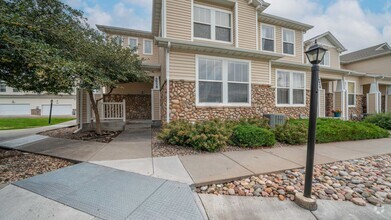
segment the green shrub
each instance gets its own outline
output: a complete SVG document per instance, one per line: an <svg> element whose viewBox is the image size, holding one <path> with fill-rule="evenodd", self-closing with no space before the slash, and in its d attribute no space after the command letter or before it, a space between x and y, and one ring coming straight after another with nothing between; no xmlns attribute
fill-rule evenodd
<svg viewBox="0 0 391 220"><path fill-rule="evenodd" d="M262 128L259 127L255 125L247 124L241 124L243 125L238 125L234 130L232 136L232 140L237 146L244 147L249 147L268 146L272 146L276 143L275 139L274 134L269 130Z"/></svg>
<svg viewBox="0 0 391 220"><path fill-rule="evenodd" d="M288 144L293 145L298 145L303 144L307 142L308 127L304 124L306 123L290 123L287 121L284 125L280 125L275 127L274 131L275 135L277 141Z"/></svg>
<svg viewBox="0 0 391 220"><path fill-rule="evenodd" d="M179 121L174 121L166 125L158 136L159 139L163 140L167 144L183 146L191 147L198 150L213 152L217 151L226 146L228 140L231 134L225 127L223 123L218 120L198 122L194 124L184 121L177 120Z"/></svg>
<svg viewBox="0 0 391 220"><path fill-rule="evenodd" d="M389 136L389 132L373 124L368 123L364 122L350 121L346 121L335 119L317 119L316 143L324 143L344 141L360 140L369 139L385 138ZM308 129L308 120L290 120L288 123L291 125L297 125L301 124L305 126L306 129ZM279 134L276 133L277 141L279 138Z"/></svg>
<svg viewBox="0 0 391 220"><path fill-rule="evenodd" d="M391 130L391 113L383 113L381 114L371 115L365 118L364 121L365 122L374 124L384 129Z"/></svg>

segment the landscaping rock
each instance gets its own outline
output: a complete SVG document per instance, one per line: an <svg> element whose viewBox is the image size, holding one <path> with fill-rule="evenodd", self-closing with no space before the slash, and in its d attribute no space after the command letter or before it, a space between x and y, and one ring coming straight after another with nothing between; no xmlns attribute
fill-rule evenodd
<svg viewBox="0 0 391 220"><path fill-rule="evenodd" d="M361 206L365 206L366 204L366 203L363 199L359 198L353 198L351 201L355 204Z"/></svg>
<svg viewBox="0 0 391 220"><path fill-rule="evenodd" d="M368 197L367 200L368 202L376 206L381 206L382 203L383 202L375 197L371 196L372 197Z"/></svg>

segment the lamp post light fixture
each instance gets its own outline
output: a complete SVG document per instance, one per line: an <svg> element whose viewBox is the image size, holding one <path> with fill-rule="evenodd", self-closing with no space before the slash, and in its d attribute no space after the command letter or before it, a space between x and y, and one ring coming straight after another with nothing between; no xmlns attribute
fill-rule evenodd
<svg viewBox="0 0 391 220"><path fill-rule="evenodd" d="M312 65L311 70L311 80L310 111L308 133L306 164L306 166L304 192L303 196L301 195L296 196L296 203L302 207L311 210L316 210L317 208L316 202L311 198L314 158L316 135L316 124L318 109L319 78L319 65L322 61L327 51L328 50L317 44L315 40L315 44L310 47L305 53L309 61Z"/></svg>

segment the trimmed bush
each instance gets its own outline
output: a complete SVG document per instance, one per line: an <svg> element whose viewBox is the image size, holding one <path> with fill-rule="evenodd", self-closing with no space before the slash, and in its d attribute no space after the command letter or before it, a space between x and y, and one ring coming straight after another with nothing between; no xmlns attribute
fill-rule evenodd
<svg viewBox="0 0 391 220"><path fill-rule="evenodd" d="M227 131L227 130L222 122L218 120L199 122L197 122L194 124L184 121L178 120L179 121L174 121L166 125L158 136L158 138L168 144L175 145L191 147L198 150L213 152L225 147L228 140L232 132Z"/></svg>
<svg viewBox="0 0 391 220"><path fill-rule="evenodd" d="M275 127L274 132L277 141L288 144L293 145L298 145L303 144L307 142L307 138L308 130L307 126L303 123L291 123L287 122L283 125L280 125Z"/></svg>
<svg viewBox="0 0 391 220"><path fill-rule="evenodd" d="M391 113L383 113L379 114L371 115L365 118L364 121L365 122L374 124L384 129L391 130Z"/></svg>
<svg viewBox="0 0 391 220"><path fill-rule="evenodd" d="M244 147L249 147L268 146L272 146L276 143L275 138L274 133L269 130L262 128L259 127L255 125L245 124L241 125L238 125L234 130L232 136L232 140L237 146Z"/></svg>
<svg viewBox="0 0 391 220"><path fill-rule="evenodd" d="M316 143L324 143L344 141L362 140L369 139L385 138L390 135L388 131L381 128L373 124L368 123L364 122L350 121L346 121L335 119L318 119L317 122ZM305 126L305 129L308 129L308 120L291 120L287 122L291 125L299 125L301 124ZM279 137L279 134L276 133L276 136Z"/></svg>

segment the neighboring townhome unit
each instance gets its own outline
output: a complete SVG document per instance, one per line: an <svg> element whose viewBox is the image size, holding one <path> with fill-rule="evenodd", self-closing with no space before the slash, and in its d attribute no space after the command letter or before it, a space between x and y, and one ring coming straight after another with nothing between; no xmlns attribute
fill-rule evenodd
<svg viewBox="0 0 391 220"><path fill-rule="evenodd" d="M283 114L291 118L307 117L309 113L309 106L311 71L311 65L306 62L305 51L316 41L328 49L320 69L319 117L332 117L332 110L341 110L343 120L364 114L365 98L363 91L362 80L367 75L365 71L343 69L340 65L340 54L347 50L329 31L304 42L304 34L314 26L264 13L270 4L260 0L153 0L152 28L151 32L97 25L98 29L117 39L125 47L138 48L134 51L144 58L144 66L154 83L132 83L120 85L110 96L104 89L105 102L113 101L118 102L126 100L126 119L150 119L154 121L166 123L175 120L182 119L191 121L217 119L238 119L244 117L261 117L266 114ZM83 120L90 121L91 112L83 115ZM80 95L79 100L83 99Z"/></svg>
<svg viewBox="0 0 391 220"><path fill-rule="evenodd" d="M341 57L341 64L343 68L364 72L368 74L361 81L366 100L364 103L365 112L368 113L391 112L391 48L388 43L384 43L343 55Z"/></svg>
<svg viewBox="0 0 391 220"><path fill-rule="evenodd" d="M0 81L0 117L5 116L48 116L50 113L50 109L51 101L53 101L52 111L52 115L63 116L71 116L76 114L76 99L75 94L64 94L58 95L40 94L29 92L20 91L14 88L7 86L5 82Z"/></svg>

